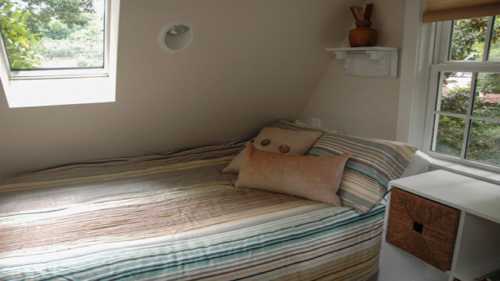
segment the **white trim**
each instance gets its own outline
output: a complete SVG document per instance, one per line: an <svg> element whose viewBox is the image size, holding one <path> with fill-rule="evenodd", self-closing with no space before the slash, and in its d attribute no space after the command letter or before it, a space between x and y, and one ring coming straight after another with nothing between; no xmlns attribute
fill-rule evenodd
<svg viewBox="0 0 500 281"><path fill-rule="evenodd" d="M436 41L434 47L438 50L437 52L431 51L435 54L433 63L436 64L438 63L451 62L451 53L450 55L451 44L452 28L453 30L452 22L443 22L436 24L437 33L436 36ZM444 44L441 42L445 42Z"/></svg>
<svg viewBox="0 0 500 281"><path fill-rule="evenodd" d="M400 90L398 112L397 135L397 140L410 143L420 148L424 147L423 136L425 131L426 121L427 97L430 74L430 66L433 61L432 47L435 43L434 39L436 35L435 24L422 24L423 8L423 0L405 0L404 13L404 23L403 42L401 62L401 69Z"/></svg>
<svg viewBox="0 0 500 281"><path fill-rule="evenodd" d="M443 159L448 157L441 155L427 155L426 160L429 162L431 170L438 169L442 169L447 170L452 172L488 182L500 185L500 176L498 168L489 166L489 168L481 165L477 166L471 165L471 163L461 163L457 160Z"/></svg>
<svg viewBox="0 0 500 281"><path fill-rule="evenodd" d="M425 119L426 120L426 124L423 136L423 140L424 146L419 148L423 150L421 151L427 152L431 149L435 149L435 138L432 137L437 133L438 126L436 126L435 117L435 109L439 108L438 99L441 94L441 90L439 86L438 80L442 80L443 78L439 76L437 71L435 69L431 69L431 74L428 95L428 102Z"/></svg>
<svg viewBox="0 0 500 281"><path fill-rule="evenodd" d="M450 72L499 72L500 67L500 63L494 62L489 63L467 62L451 62L447 63L435 64L431 67L439 71Z"/></svg>
<svg viewBox="0 0 500 281"><path fill-rule="evenodd" d="M103 69L70 69L66 70L45 70L31 71L15 72L11 72L10 80L26 80L49 79L63 79L84 78L107 77L109 76L108 72Z"/></svg>
<svg viewBox="0 0 500 281"><path fill-rule="evenodd" d="M9 89L10 84L9 77L9 73L8 62L7 57L5 53L4 44L2 36L0 34L0 54L1 52L0 56L0 84L6 93Z"/></svg>
<svg viewBox="0 0 500 281"><path fill-rule="evenodd" d="M431 151L427 151L426 154L427 154L435 159L437 159L448 163L449 164L457 164L474 168L493 172L498 173L500 173L500 167L495 166L472 160L468 160L457 157L452 156L439 153Z"/></svg>
<svg viewBox="0 0 500 281"><path fill-rule="evenodd" d="M406 176L410 176L437 169L442 169L488 182L500 185L500 172L499 174L500 167L485 166L478 162L476 166L469 164L460 163L460 159L434 153L425 153L421 151L417 151L416 158L412 161L418 161L409 165L414 165Z"/></svg>
<svg viewBox="0 0 500 281"><path fill-rule="evenodd" d="M112 22L114 18L118 16L114 10L113 12L113 7L112 0L106 0L105 5L105 16L104 21L105 19L104 44L104 64L102 69L105 74L109 73L110 69L110 59L112 55L111 45L112 43L112 35L113 29L118 27L114 27ZM118 0L117 5L120 4ZM119 14L119 9L118 12Z"/></svg>

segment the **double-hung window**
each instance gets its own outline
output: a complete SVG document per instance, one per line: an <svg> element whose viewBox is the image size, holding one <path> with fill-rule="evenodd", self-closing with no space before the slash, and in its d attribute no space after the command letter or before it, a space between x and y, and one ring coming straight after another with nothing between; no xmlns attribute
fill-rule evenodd
<svg viewBox="0 0 500 281"><path fill-rule="evenodd" d="M109 102L114 100L117 44L119 0L0 0L0 64L0 78L10 106L15 107L56 105L101 102Z"/></svg>
<svg viewBox="0 0 500 281"><path fill-rule="evenodd" d="M439 157L480 166L496 168L500 167L500 16L496 17L486 17L458 20L440 23L438 27L435 57L431 72L430 97L428 116L428 122L427 145L431 153Z"/></svg>

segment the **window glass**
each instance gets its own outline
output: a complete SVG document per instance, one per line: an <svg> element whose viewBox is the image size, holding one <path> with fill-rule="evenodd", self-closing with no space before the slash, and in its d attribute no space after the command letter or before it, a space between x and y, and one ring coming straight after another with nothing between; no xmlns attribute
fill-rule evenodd
<svg viewBox="0 0 500 281"><path fill-rule="evenodd" d="M459 20L453 22L452 34L450 48L450 60L457 61L482 61L483 57L489 17L482 17L484 18L479 18Z"/></svg>
<svg viewBox="0 0 500 281"><path fill-rule="evenodd" d="M488 118L500 119L500 73L479 73L478 75L474 101L474 107L473 116Z"/></svg>
<svg viewBox="0 0 500 281"><path fill-rule="evenodd" d="M472 78L473 74L466 72L448 72L443 74L443 81L441 87L441 92L440 111L444 112L462 114L466 114L469 108L471 96L472 84Z"/></svg>
<svg viewBox="0 0 500 281"><path fill-rule="evenodd" d="M472 124L468 150L467 155L467 159L472 160L483 162L494 165L500 166L500 123L496 123L484 121L480 121L474 120Z"/></svg>
<svg viewBox="0 0 500 281"><path fill-rule="evenodd" d="M465 123L463 118L442 115L438 115L437 131L435 147L434 151L445 154L455 156L460 156L462 151L463 140L465 127Z"/></svg>
<svg viewBox="0 0 500 281"><path fill-rule="evenodd" d="M105 0L0 0L0 30L2 34L11 70L16 71L25 70L92 68L104 68L105 10Z"/></svg>
<svg viewBox="0 0 500 281"><path fill-rule="evenodd" d="M494 22L494 29L492 35L491 43L490 47L489 60L492 61L496 61L496 62L500 61L500 16L496 16Z"/></svg>

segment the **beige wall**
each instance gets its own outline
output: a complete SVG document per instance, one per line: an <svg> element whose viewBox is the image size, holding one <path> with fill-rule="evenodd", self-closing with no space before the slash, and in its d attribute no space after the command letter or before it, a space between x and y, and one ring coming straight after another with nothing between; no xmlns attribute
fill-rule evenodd
<svg viewBox="0 0 500 281"><path fill-rule="evenodd" d="M337 61L332 58L329 67L303 113L303 119L320 118L326 128L337 130L343 133L367 137L394 139L396 134L398 111L399 79L383 78L373 78L355 77L344 74L342 61ZM401 47L402 35L402 28L403 0L377 0L369 2L375 3L374 26L379 31L379 46Z"/></svg>
<svg viewBox="0 0 500 281"><path fill-rule="evenodd" d="M350 16L346 11L351 1L307 0L122 0L119 49L117 103L20 109L9 109L4 96L0 92L0 178L21 172L69 162L120 156L144 154L197 145L220 142L254 130L264 123L277 118L295 118L300 114L330 61L323 48L329 45L339 44L350 23ZM163 26L179 20L193 24L195 38L191 48L174 56L162 51L158 44L158 35Z"/></svg>

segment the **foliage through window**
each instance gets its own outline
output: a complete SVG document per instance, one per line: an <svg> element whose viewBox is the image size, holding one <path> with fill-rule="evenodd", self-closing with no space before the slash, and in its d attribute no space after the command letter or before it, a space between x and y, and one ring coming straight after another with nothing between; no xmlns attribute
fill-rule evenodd
<svg viewBox="0 0 500 281"><path fill-rule="evenodd" d="M70 69L97 68L105 68L105 32L106 0L0 0L0 29L11 71Z"/></svg>
<svg viewBox="0 0 500 281"><path fill-rule="evenodd" d="M460 159L478 162L495 166L500 166L500 16L460 20L452 22L449 36L443 36L441 40L449 47L440 64L433 65L434 72L439 78L438 96L434 112L434 131L432 145L432 151Z"/></svg>

